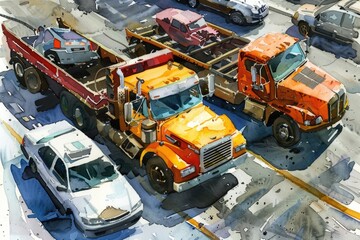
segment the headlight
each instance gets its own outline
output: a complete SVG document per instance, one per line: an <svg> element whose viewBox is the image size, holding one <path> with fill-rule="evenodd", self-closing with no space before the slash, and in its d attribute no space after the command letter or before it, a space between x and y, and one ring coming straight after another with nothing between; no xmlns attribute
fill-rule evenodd
<svg viewBox="0 0 360 240"><path fill-rule="evenodd" d="M259 11L257 7L253 7L251 10L253 14L259 14Z"/></svg>
<svg viewBox="0 0 360 240"><path fill-rule="evenodd" d="M299 16L299 13L297 12L295 12L293 16L293 18L297 20Z"/></svg>
<svg viewBox="0 0 360 240"><path fill-rule="evenodd" d="M310 126L310 120L305 120L304 123L305 126Z"/></svg>
<svg viewBox="0 0 360 240"><path fill-rule="evenodd" d="M81 218L84 224L89 225L99 225L104 224L105 221L103 219L99 218L92 218L90 219L82 217L83 218Z"/></svg>
<svg viewBox="0 0 360 240"><path fill-rule="evenodd" d="M247 144L240 144L242 145L238 145L238 146L234 148L235 152L236 153L244 149L245 149L246 145Z"/></svg>
<svg viewBox="0 0 360 240"><path fill-rule="evenodd" d="M315 120L315 124L319 124L323 122L323 120L321 116L317 117Z"/></svg>
<svg viewBox="0 0 360 240"><path fill-rule="evenodd" d="M192 165L180 171L181 177L183 177L183 178L195 172L195 166Z"/></svg>
<svg viewBox="0 0 360 240"><path fill-rule="evenodd" d="M134 211L139 208L142 204L141 200L139 200L136 204L132 206L132 211Z"/></svg>

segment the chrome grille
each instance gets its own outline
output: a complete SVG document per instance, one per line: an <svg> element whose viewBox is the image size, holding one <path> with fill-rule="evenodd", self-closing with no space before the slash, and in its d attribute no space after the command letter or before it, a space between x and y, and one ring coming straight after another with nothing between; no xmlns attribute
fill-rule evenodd
<svg viewBox="0 0 360 240"><path fill-rule="evenodd" d="M342 114L345 109L346 94L345 94L344 90L341 90L338 94L334 95L334 96L329 102L329 121L333 121L332 120L337 118L340 114Z"/></svg>
<svg viewBox="0 0 360 240"><path fill-rule="evenodd" d="M225 162L229 159L232 158L232 145L231 136L228 136L221 139L211 143L200 149L201 172L205 172L208 171Z"/></svg>

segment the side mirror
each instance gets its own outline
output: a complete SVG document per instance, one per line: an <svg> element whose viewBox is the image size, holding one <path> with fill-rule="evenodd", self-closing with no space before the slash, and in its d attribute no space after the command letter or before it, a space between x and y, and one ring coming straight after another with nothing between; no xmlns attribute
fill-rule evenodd
<svg viewBox="0 0 360 240"><path fill-rule="evenodd" d="M62 192L66 192L67 190L67 188L66 187L61 185L62 186L58 186L56 187L57 191Z"/></svg>
<svg viewBox="0 0 360 240"><path fill-rule="evenodd" d="M255 84L256 84L257 74L257 70L255 66L252 66L251 69L251 75L252 83Z"/></svg>
<svg viewBox="0 0 360 240"><path fill-rule="evenodd" d="M128 125L132 120L133 106L132 102L128 102L124 104L124 115L125 121Z"/></svg>
<svg viewBox="0 0 360 240"><path fill-rule="evenodd" d="M353 35L354 38L358 38L359 36L359 32L357 31L353 31L354 34Z"/></svg>
<svg viewBox="0 0 360 240"><path fill-rule="evenodd" d="M214 74L209 74L208 77L208 87L209 93L207 94L211 97L212 97L215 91L215 78Z"/></svg>

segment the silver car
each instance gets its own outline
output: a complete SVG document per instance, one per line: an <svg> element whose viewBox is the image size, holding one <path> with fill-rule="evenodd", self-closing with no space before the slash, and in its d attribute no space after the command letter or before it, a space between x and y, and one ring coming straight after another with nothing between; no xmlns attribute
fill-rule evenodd
<svg viewBox="0 0 360 240"><path fill-rule="evenodd" d="M89 62L93 63L97 61L99 57L94 46L85 38L67 28L55 28L51 27L47 28L39 27L38 30L38 35L37 39L33 42L33 47L47 58L52 61L56 64L60 65L81 64L89 63Z"/></svg>
<svg viewBox="0 0 360 240"><path fill-rule="evenodd" d="M360 42L359 38L360 24L360 1L356 0L342 0L337 3L333 3L321 5L304 4L295 12L292 18L293 24L298 26L300 34L304 35L308 35L313 32L324 35L340 42L351 43L356 42L358 45Z"/></svg>
<svg viewBox="0 0 360 240"><path fill-rule="evenodd" d="M110 233L130 226L139 220L142 214L143 206L139 196L136 192L123 176L119 173L110 159L83 133L65 121L61 121L32 130L25 134L21 147L25 156L29 161L29 165L33 173L38 173L46 185L53 195L51 197L54 201L62 214L67 213L73 213L75 223L82 232L88 237L93 237Z"/></svg>

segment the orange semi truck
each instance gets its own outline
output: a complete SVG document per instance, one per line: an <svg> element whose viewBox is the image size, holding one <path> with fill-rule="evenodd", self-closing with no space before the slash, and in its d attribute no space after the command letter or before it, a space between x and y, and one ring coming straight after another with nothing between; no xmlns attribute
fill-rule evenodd
<svg viewBox="0 0 360 240"><path fill-rule="evenodd" d="M29 78L26 81L48 86L59 96L61 109L66 116L73 121L74 125L90 135L96 127L101 134L109 138L132 159L138 159L141 166L145 165L151 186L160 193L186 190L213 177L226 172L229 168L237 165L247 157L246 148L246 141L227 116L223 115L219 116L203 105L198 76L194 71L173 62L173 54L168 50L163 50L134 59L113 64L111 59L120 59L121 56L111 56L112 52L105 49L98 49L108 54L100 54L101 59L106 55L107 61L103 58L98 64L86 69L86 74L91 77L78 76L81 70L77 69L76 75L71 72L71 68L65 70L44 57L33 48L31 42L34 37L28 36L29 32L24 26L12 21L5 21L1 26L11 53L11 62L19 72L15 76ZM214 79L210 76L207 81L210 90L214 88ZM97 48L101 48L101 44L97 44Z"/></svg>
<svg viewBox="0 0 360 240"><path fill-rule="evenodd" d="M245 101L243 112L262 122L267 126L272 126L273 135L280 146L289 148L299 142L302 132L316 131L332 125L341 119L348 107L348 101L345 88L341 83L319 68L308 61L296 38L280 33L271 33L263 36L253 41L237 36L217 26L211 25L222 34L222 41L209 41L200 48L187 52L173 43L164 35L160 36L154 31L155 27L151 26L139 26L126 30L128 40L138 49L162 49L166 48L171 50L184 64L197 72L200 78L212 73L215 77L215 95L233 104L239 104Z"/></svg>

